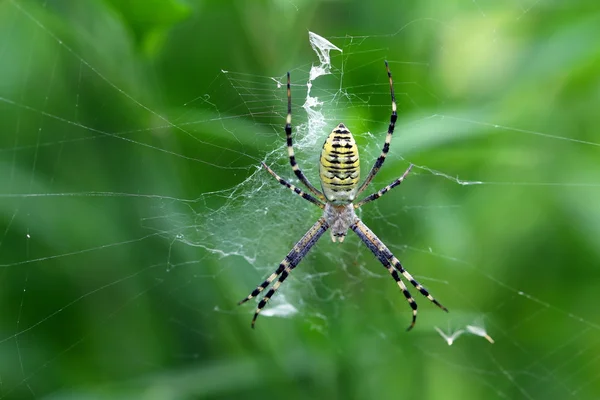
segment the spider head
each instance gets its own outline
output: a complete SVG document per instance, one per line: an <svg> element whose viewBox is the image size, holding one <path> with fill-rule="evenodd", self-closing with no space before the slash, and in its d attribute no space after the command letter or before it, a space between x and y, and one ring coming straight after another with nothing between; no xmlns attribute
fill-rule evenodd
<svg viewBox="0 0 600 400"><path fill-rule="evenodd" d="M335 244L336 241L340 243L342 243L344 240L346 236L346 232L340 233L341 232L335 233L332 229L330 232L332 240Z"/></svg>

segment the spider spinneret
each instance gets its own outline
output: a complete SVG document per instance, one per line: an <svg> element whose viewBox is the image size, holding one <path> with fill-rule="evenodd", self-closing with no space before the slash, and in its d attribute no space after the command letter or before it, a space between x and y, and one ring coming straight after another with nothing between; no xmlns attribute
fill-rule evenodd
<svg viewBox="0 0 600 400"><path fill-rule="evenodd" d="M292 139L291 114L291 96L290 73L287 74L287 87L288 109L285 128L289 160L293 171L297 177L316 197L309 194L280 177L263 162L262 166L280 183L301 197L323 209L323 215L294 246L275 271L243 300L238 303L241 304L257 296L276 279L272 287L259 302L251 324L253 329L258 315L288 276L325 232L329 229L333 242L343 242L348 230L353 230L363 242L388 271L396 282L412 309L412 321L408 329L412 329L416 322L417 304L399 275L401 275L425 297L444 311L449 311L429 294L430 293L407 272L387 247L356 215L354 210L380 197L402 183L412 168L412 163L401 177L382 189L355 203L356 196L363 192L375 176L383 164L388 153L397 118L397 109L394 93L392 76L386 60L385 64L389 81L392 105L392 112L387 133L382 151L363 183L359 187L360 171L360 163L358 149L350 131L341 123L329 134L323 146L320 159L319 174L322 192L313 186L306 177L296 162Z"/></svg>

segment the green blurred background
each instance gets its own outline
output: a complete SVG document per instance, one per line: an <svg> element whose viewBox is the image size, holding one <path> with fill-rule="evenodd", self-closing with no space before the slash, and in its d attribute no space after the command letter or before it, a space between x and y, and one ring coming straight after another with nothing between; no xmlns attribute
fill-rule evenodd
<svg viewBox="0 0 600 400"><path fill-rule="evenodd" d="M594 1L515 0L375 1L3 0L0 9L0 399L43 398L130 399L254 398L461 399L600 399L600 77L600 6ZM403 185L364 210L361 217L450 311L447 315L417 296L420 314L415 330L406 333L411 311L390 277L354 236L337 246L326 235L286 282L253 331L249 328L254 305L235 306L271 271L318 216L318 211L278 186L257 167L265 159L284 177L292 178L284 150L285 91L274 84L292 70L295 125L308 122L302 107L310 65L319 62L308 41L308 31L317 32L344 51L332 53L332 74L314 82L329 127L304 142L298 130L299 158L314 181L319 148L331 127L343 120L355 133L362 152L363 175L383 144L390 108L383 59L389 59L395 78L400 117L390 155L373 187L379 188L400 175L411 161L418 166ZM449 346L434 327L451 334L469 325L484 327L496 344L466 333ZM297 310L286 318L267 317L285 303Z"/></svg>

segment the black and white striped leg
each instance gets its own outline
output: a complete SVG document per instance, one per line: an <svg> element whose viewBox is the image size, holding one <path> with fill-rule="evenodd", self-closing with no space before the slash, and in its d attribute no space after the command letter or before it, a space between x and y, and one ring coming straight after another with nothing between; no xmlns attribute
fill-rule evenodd
<svg viewBox="0 0 600 400"><path fill-rule="evenodd" d="M290 74L288 71L287 76L287 94L288 102L287 115L285 129L287 144L288 155L292 169L299 180L314 194L322 200L326 199L322 192L317 189L310 183L308 179L303 173L296 161L293 146L292 133L291 118L292 113L291 104L291 95Z"/></svg>
<svg viewBox="0 0 600 400"><path fill-rule="evenodd" d="M378 172L383 164L388 153L397 118L397 106L394 93L392 75L386 60L385 63L389 81L392 105L392 112L384 145L381 154L376 161L362 185L358 188L357 195L366 189L366 188Z"/></svg>
<svg viewBox="0 0 600 400"><path fill-rule="evenodd" d="M265 295L259 302L251 323L252 328L256 327L255 326L256 320L258 316L261 311L266 305L270 299L289 275L291 271L296 265L292 265L285 268L273 286Z"/></svg>
<svg viewBox="0 0 600 400"><path fill-rule="evenodd" d="M410 164L408 168L403 174L402 176L393 182L377 192L365 198L354 205L355 208L358 208L365 204L370 202L379 198L392 189L397 186L401 184L406 177L410 172L414 164Z"/></svg>
<svg viewBox="0 0 600 400"><path fill-rule="evenodd" d="M366 231L361 227L365 225L353 224L351 228L372 252L389 272L401 290L412 310L412 321L407 330L411 330L415 326L417 315L417 303L408 290L406 286L399 276L398 272L390 263L388 259L377 247L369 235L369 230Z"/></svg>
<svg viewBox="0 0 600 400"><path fill-rule="evenodd" d="M390 260L392 264L411 284L424 296L430 301L440 308L446 312L448 312L448 309L436 300L419 282L415 280L409 272L404 269L400 262L393 254Z"/></svg>
<svg viewBox="0 0 600 400"><path fill-rule="evenodd" d="M420 284L404 269L399 261L375 234L361 221L357 220L350 228L355 232L378 259L388 270L402 291L413 311L413 318L408 330L412 329L416 322L417 312L417 304L400 278L398 272L402 274L419 292L440 308L447 312L449 311L428 293L429 292Z"/></svg>
<svg viewBox="0 0 600 400"><path fill-rule="evenodd" d="M324 204L312 196L304 192L300 189L285 180L278 175L263 162L262 161L262 166L282 185L288 188L301 197L306 200L316 205L322 209L325 207Z"/></svg>
<svg viewBox="0 0 600 400"><path fill-rule="evenodd" d="M238 303L240 305L260 294L269 284L287 268L291 265L296 265L301 260L297 260L298 256L303 257L307 253L308 249L305 249L306 243L310 243L311 238L315 235L323 224L324 220L319 219L293 247L279 265L275 272L274 272L245 298Z"/></svg>
<svg viewBox="0 0 600 400"><path fill-rule="evenodd" d="M329 227L324 218L320 218L294 246L275 271L249 295L237 304L242 304L261 293L265 288L279 276L279 278L272 287L260 301L254 315L251 326L254 328L256 320L260 312L266 305L270 299L275 293L279 287L289 275L291 271L299 264L313 246L326 231Z"/></svg>
<svg viewBox="0 0 600 400"><path fill-rule="evenodd" d="M285 268L289 266L290 261L288 258L289 255L281 262L275 272L274 272L263 282L252 291L247 297L237 303L240 305L257 296L267 287L270 285L273 280L283 272Z"/></svg>

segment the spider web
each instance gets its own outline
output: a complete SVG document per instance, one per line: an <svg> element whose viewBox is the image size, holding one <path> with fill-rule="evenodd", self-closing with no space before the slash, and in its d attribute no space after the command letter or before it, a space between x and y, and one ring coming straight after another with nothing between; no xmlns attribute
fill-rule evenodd
<svg viewBox="0 0 600 400"><path fill-rule="evenodd" d="M597 46L583 39L597 37L598 15L572 5L573 23L539 28L540 20L566 17L567 11L549 1L457 1L443 10L424 7L384 34L340 35L308 32L290 65L284 65L289 54L275 53L272 70L226 67L198 77L195 49L183 63L170 54L189 29L160 44L160 32L152 32L140 46L119 39L130 33L105 3L28 2L8 1L1 4L0 56L7 61L0 69L0 110L4 134L0 140L1 195L0 258L0 398L96 398L260 396L264 386L319 379L340 397L344 389L383 398L395 393L388 369L401 376L406 398L597 398L600 392L600 323L596 308L600 189L598 170L597 93L573 88L590 85L589 71L600 58ZM361 154L363 177L381 151L391 109L384 59L389 61L394 77L399 119L389 155L369 193L394 180L412 163L416 166L403 185L361 211L361 216L412 273L451 311L445 315L412 289L420 310L416 328L405 334L411 311L390 276L353 234L340 246L323 237L261 313L255 333L249 328L253 305L234 306L271 272L320 214L320 210L284 189L259 167L262 160L297 185L288 163L283 126L286 111L285 72L291 70L295 149L301 167L314 184L318 183L318 157L323 140L334 125L344 122L355 135ZM190 6L178 4L170 17L194 25ZM529 43L527 30L545 31L544 41ZM273 364L283 367L268 378L256 371L269 371ZM302 13L303 5L286 4L282 9ZM168 94L184 87L187 99Z"/></svg>

